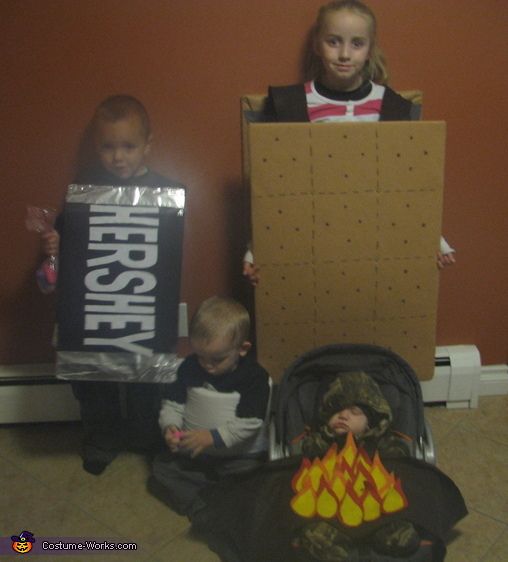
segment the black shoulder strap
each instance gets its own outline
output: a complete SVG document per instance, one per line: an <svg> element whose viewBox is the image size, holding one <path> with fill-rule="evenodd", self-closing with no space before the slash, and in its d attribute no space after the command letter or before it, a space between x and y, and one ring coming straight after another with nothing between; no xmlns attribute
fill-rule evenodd
<svg viewBox="0 0 508 562"><path fill-rule="evenodd" d="M295 85L276 87L270 86L268 90L268 103L274 113L275 120L281 122L309 122L307 110L307 106L305 90L303 84L297 84Z"/></svg>
<svg viewBox="0 0 508 562"><path fill-rule="evenodd" d="M380 121L405 121L414 120L413 105L410 101L405 99L390 88L386 87L381 109Z"/></svg>

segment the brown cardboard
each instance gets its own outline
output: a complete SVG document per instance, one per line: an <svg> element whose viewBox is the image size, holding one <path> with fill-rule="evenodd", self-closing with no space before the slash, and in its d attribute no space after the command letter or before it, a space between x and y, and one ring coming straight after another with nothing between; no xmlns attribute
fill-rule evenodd
<svg viewBox="0 0 508 562"><path fill-rule="evenodd" d="M293 359L309 349L329 343L372 343L391 348L409 362L423 381L432 378L434 369L436 311L438 290L438 273L436 262L441 227L445 126L442 122L383 122L377 123L313 124L251 123L244 128L245 171L250 183L254 257L261 270L261 281L256 290L256 319L258 358L276 380Z"/></svg>

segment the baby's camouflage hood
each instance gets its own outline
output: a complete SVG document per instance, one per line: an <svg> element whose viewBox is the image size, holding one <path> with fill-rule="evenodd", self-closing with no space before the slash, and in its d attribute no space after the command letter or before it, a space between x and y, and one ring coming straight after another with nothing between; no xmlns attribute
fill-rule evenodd
<svg viewBox="0 0 508 562"><path fill-rule="evenodd" d="M379 387L373 379L365 373L360 371L340 374L323 397L323 401L319 413L320 425L325 426L332 415L346 408L356 405L361 407L369 420L369 428L363 437L380 436L384 434L392 419L391 410Z"/></svg>

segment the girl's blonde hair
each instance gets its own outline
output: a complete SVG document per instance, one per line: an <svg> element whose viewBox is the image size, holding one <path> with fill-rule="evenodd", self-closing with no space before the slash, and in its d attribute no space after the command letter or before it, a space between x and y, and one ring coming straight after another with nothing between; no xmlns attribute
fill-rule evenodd
<svg viewBox="0 0 508 562"><path fill-rule="evenodd" d="M323 26L326 17L329 13L346 10L365 18L368 22L370 35L370 51L369 58L363 70L363 76L364 80L371 80L380 84L386 84L388 81L388 75L386 62L383 54L377 45L376 37L377 33L377 25L376 18L372 10L366 5L358 0L334 0L320 7L313 29L312 36L305 72L307 80L319 78L322 71L322 65L321 60L315 52L314 48L315 42Z"/></svg>
<svg viewBox="0 0 508 562"><path fill-rule="evenodd" d="M239 347L245 342L249 340L250 326L250 319L249 314L245 307L233 299L214 296L204 301L198 308L191 321L189 332L190 339L203 341L208 343L217 338L226 338L230 340L232 347Z"/></svg>

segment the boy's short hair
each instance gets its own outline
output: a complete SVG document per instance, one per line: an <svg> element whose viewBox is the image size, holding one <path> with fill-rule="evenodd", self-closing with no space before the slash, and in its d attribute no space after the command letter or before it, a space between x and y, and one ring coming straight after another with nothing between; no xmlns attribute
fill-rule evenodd
<svg viewBox="0 0 508 562"><path fill-rule="evenodd" d="M124 94L118 94L109 97L102 101L96 109L92 121L93 127L95 128L98 122L105 121L114 122L132 115L137 115L140 119L145 137L148 138L151 133L151 127L149 117L145 107L138 99L132 96Z"/></svg>
<svg viewBox="0 0 508 562"><path fill-rule="evenodd" d="M249 314L245 307L233 299L215 296L202 302L195 313L191 321L189 332L191 340L201 340L208 342L220 337L226 338L230 338L233 346L238 347L244 342L249 340L250 328L250 319Z"/></svg>

